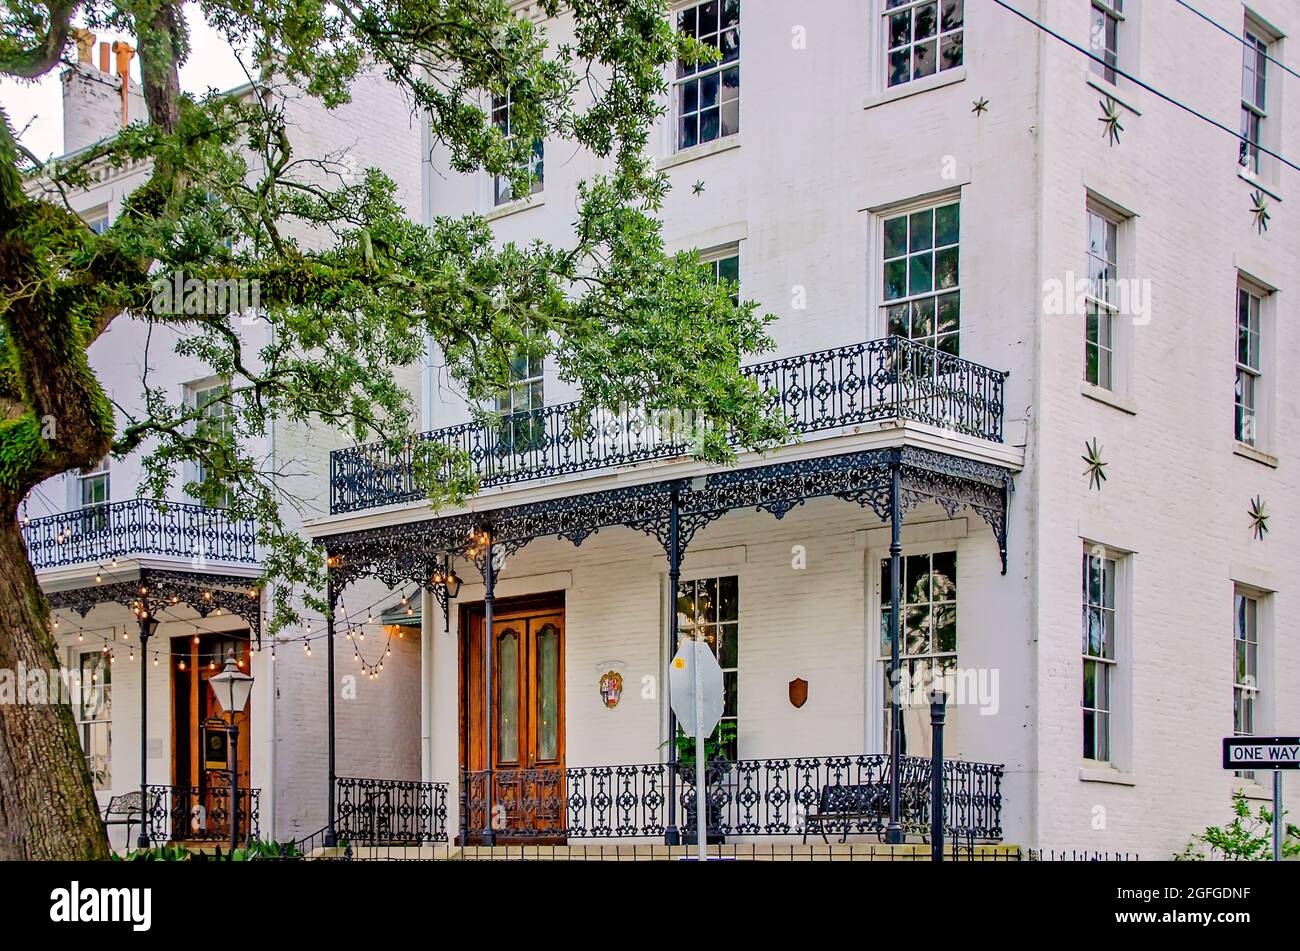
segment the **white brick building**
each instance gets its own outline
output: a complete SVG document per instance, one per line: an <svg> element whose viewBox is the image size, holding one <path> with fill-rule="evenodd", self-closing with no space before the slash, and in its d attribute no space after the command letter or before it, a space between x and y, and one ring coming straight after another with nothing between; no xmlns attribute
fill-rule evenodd
<svg viewBox="0 0 1300 951"><path fill-rule="evenodd" d="M335 456L333 516L309 526L340 558L343 579L380 574L412 590L470 525L512 550L496 578L491 728L482 718L482 581L463 557L447 632L432 594L423 603L420 730L404 736L419 754L426 797L446 795L447 827L456 835L463 770L494 770L495 787L473 778L471 834L500 806L502 836L594 834L593 766L663 763L667 756L671 600L665 549L648 534L671 490L698 507L738 483L725 514L698 527L681 565L684 592L714 600L706 634L721 647L740 765L720 781L729 835L755 815L799 821L798 808L772 806L781 783L809 784L814 812L834 764L799 775L769 760L843 755L859 773L886 749L883 612L888 607L890 523L825 479L858 453L853 486L888 516L888 487L870 465L900 460L917 483L904 482L901 567L907 663L955 668L983 690L951 710L948 753L959 761L1002 765L1000 808L968 821L1017 845L1118 850L1165 858L1207 825L1223 821L1234 784L1264 794L1219 768L1220 740L1236 731L1295 733L1300 652L1284 568L1300 537L1292 523L1296 410L1281 375L1300 353L1287 302L1297 289L1300 230L1288 210L1300 142L1282 63L1298 14L1286 0L1204 0L1197 6L1250 45L1180 7L1141 1L1011 2L1029 17L1084 48L1098 23L1099 64L990 0L762 0L678 3L679 23L724 50L724 62L674 79L669 112L651 141L673 187L663 213L670 248L697 249L776 320L777 357L857 347L788 363L782 387L806 425L802 443L718 473L660 448L633 465L611 448L629 429L573 443L553 407L574 397L547 367L524 366L503 429L471 431L493 483L464 511L433 511L394 488L373 452ZM566 242L578 182L600 170L591 157L541 146L541 186L519 201L486 175L450 175L437 147L425 141L424 216L484 213L501 240ZM435 353L423 384L425 426L448 440L470 411L438 374ZM374 785L339 789L352 834L413 791ZM621 831L660 835L667 805L647 817L647 773L624 780L641 804ZM982 478L1011 477L1004 575L999 555L1000 508ZM924 709L903 711L909 752L926 752ZM1132 76L1251 139L1259 150L1162 99ZM1075 285L1091 265L1113 277L1076 302ZM968 362L882 342L893 331ZM359 751L340 748L338 773L358 775ZM361 726L339 713L340 743L356 742ZM623 678L618 705L604 702L610 671ZM552 536L602 528L578 547ZM1089 642L1080 617L1111 633ZM1268 516L1266 534L1250 513L1256 499ZM682 613L683 633L697 620L698 600ZM1251 209L1267 202L1267 231Z"/></svg>

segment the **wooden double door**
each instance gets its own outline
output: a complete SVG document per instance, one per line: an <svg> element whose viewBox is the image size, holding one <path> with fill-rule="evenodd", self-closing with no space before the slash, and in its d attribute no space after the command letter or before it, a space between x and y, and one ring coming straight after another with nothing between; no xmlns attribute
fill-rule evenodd
<svg viewBox="0 0 1300 951"><path fill-rule="evenodd" d="M466 828L471 837L489 825L501 840L555 840L563 837L565 810L564 757L564 612L562 599L553 596L496 602L491 634L491 719L486 721L484 612L481 605L466 607L462 653L462 762L466 770Z"/></svg>

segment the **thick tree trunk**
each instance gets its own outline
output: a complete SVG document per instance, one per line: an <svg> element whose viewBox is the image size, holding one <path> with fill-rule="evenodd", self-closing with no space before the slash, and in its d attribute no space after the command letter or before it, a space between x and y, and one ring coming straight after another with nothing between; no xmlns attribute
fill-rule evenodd
<svg viewBox="0 0 1300 951"><path fill-rule="evenodd" d="M110 854L72 712L65 696L54 697L45 703L16 703L22 694L0 701L0 859L104 859ZM0 515L0 667L17 677L18 669L48 671L59 667L55 642L49 630L49 611L30 564L13 508L7 505Z"/></svg>

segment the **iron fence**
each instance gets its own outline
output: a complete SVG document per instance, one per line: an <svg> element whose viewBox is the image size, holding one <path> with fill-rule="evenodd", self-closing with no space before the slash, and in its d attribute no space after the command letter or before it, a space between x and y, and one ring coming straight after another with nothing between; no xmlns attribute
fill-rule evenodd
<svg viewBox="0 0 1300 951"><path fill-rule="evenodd" d="M150 785L146 787L146 833L151 842L229 842L231 838L230 788L163 785ZM255 839L259 836L260 802L260 788L238 788L239 805L237 823L239 841Z"/></svg>
<svg viewBox="0 0 1300 951"><path fill-rule="evenodd" d="M692 422L679 416L633 410L580 415L577 402L548 406L484 422L474 421L420 434L398 449L384 442L331 451L331 512L337 514L420 499L429 478L451 478L455 455L468 459L482 486L507 484L683 456L690 453ZM1000 443L1003 437L1004 373L897 336L750 365L743 371L770 397L772 410L782 413L797 436L875 421L909 419Z"/></svg>
<svg viewBox="0 0 1300 951"><path fill-rule="evenodd" d="M447 803L448 787L446 783L340 777L336 779L337 803L336 834L341 841L373 843L423 843L447 841Z"/></svg>
<svg viewBox="0 0 1300 951"><path fill-rule="evenodd" d="M669 830L669 799L677 800L674 820L683 839L693 838L696 826L695 769L690 765L649 764L637 765L481 771L462 773L460 816L463 842L490 827L500 839L662 838ZM707 834L713 838L760 836L813 836L844 841L851 835L883 835L889 820L889 757L882 754L715 762L706 769ZM953 839L1000 841L1002 765L948 759L944 764L945 829ZM904 834L915 839L928 837L931 811L930 760L903 756L900 773L901 819Z"/></svg>
<svg viewBox="0 0 1300 951"><path fill-rule="evenodd" d="M134 499L105 503L29 521L22 528L33 568L40 569L86 563L104 563L113 559L139 555L152 555L191 559L202 563L210 561L252 564L257 562L255 525L252 521L231 519L224 511L187 503Z"/></svg>

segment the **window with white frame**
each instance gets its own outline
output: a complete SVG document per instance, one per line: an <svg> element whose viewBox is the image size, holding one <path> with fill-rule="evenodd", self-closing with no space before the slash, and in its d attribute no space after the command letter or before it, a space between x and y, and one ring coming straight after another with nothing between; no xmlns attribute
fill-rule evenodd
<svg viewBox="0 0 1300 951"><path fill-rule="evenodd" d="M1117 558L1098 546L1087 546L1083 555L1082 694L1083 758L1111 763L1114 753L1113 740L1117 659Z"/></svg>
<svg viewBox="0 0 1300 951"><path fill-rule="evenodd" d="M493 125L509 140L513 140L513 100L512 93L508 91L504 96L493 96L491 115ZM527 165L527 170L529 177L529 194L539 194L544 188L544 142L535 138ZM510 176L498 175L494 177L494 204L499 206L526 196L518 192Z"/></svg>
<svg viewBox="0 0 1300 951"><path fill-rule="evenodd" d="M936 675L950 679L957 671L957 552L950 550L921 554L910 554L902 558L900 592L899 700L902 707L902 753L928 751L928 695ZM891 734L889 665L891 658L890 630L891 620L891 561L886 558L880 562L880 611L881 621L880 652L883 714L882 718L884 750L889 751ZM909 710L919 715L908 716Z"/></svg>
<svg viewBox="0 0 1300 951"><path fill-rule="evenodd" d="M195 408L199 413L200 419L196 427L196 435L219 442L234 433L234 422L233 411L230 405L230 388L226 382L191 387L191 397ZM227 508L231 503L231 493L229 487L225 487L214 497L204 501L207 506L213 508ZM195 482L203 485L213 473L211 465L202 459L195 464ZM209 448L209 452L217 452L215 448Z"/></svg>
<svg viewBox="0 0 1300 951"><path fill-rule="evenodd" d="M1262 296L1246 286L1239 286L1237 295L1235 392L1234 401L1234 436L1240 442L1254 447L1257 443L1262 371L1261 346L1261 322Z"/></svg>
<svg viewBox="0 0 1300 951"><path fill-rule="evenodd" d="M1092 0L1090 35L1090 48L1093 55L1100 58L1089 60L1092 71L1111 84L1115 83L1117 76L1116 71L1119 61L1119 34L1124 17L1123 0Z"/></svg>
<svg viewBox="0 0 1300 951"><path fill-rule="evenodd" d="M739 270L739 248L734 244L700 254L702 262L708 268L715 283L721 284L726 282L738 289L740 277ZM733 301L739 303L739 293L733 295Z"/></svg>
<svg viewBox="0 0 1300 951"><path fill-rule="evenodd" d="M102 234L107 231L110 223L110 218L108 210L106 206L102 206L86 213L82 216L90 231L96 234Z"/></svg>
<svg viewBox="0 0 1300 951"><path fill-rule="evenodd" d="M1118 307L1116 290L1119 224L1117 218L1102 208L1090 204L1087 209L1087 245L1085 259L1086 275L1085 382L1107 389L1115 389L1115 326Z"/></svg>
<svg viewBox="0 0 1300 951"><path fill-rule="evenodd" d="M709 0L685 6L677 12L677 31L717 51L719 58L697 62L678 61L674 83L674 99L676 111L676 149L682 150L737 134L739 130L740 76L740 0Z"/></svg>
<svg viewBox="0 0 1300 951"><path fill-rule="evenodd" d="M1260 603L1258 597L1239 588L1234 595L1234 619L1233 730L1234 736L1255 736L1259 725L1257 715L1260 698L1259 663L1260 658L1259 637Z"/></svg>
<svg viewBox="0 0 1300 951"><path fill-rule="evenodd" d="M889 88L963 65L964 51L964 0L885 0L884 19L884 33L886 45L886 83Z"/></svg>
<svg viewBox="0 0 1300 951"><path fill-rule="evenodd" d="M109 462L106 457L93 467L80 469L76 476L76 500L81 511L82 531L99 531L107 528L108 514L105 507L111 499Z"/></svg>
<svg viewBox="0 0 1300 951"><path fill-rule="evenodd" d="M511 360L509 385L496 398L496 411L502 415L501 438L504 448L513 453L525 452L539 447L545 436L545 424L540 411L544 408L544 357L521 350Z"/></svg>
<svg viewBox="0 0 1300 951"><path fill-rule="evenodd" d="M1241 141L1239 153L1239 164L1251 172L1259 173L1261 164L1260 145L1267 117L1267 71L1270 37L1248 19L1243 30L1244 52L1243 57L1241 103Z"/></svg>
<svg viewBox="0 0 1300 951"><path fill-rule="evenodd" d="M727 757L735 761L738 753L738 642L740 623L739 613L738 576L731 575L681 581L677 601L679 632L682 639L703 639L712 650L723 673L723 714L713 736Z"/></svg>
<svg viewBox="0 0 1300 951"><path fill-rule="evenodd" d="M112 667L106 649L79 652L73 657L76 666L74 685L76 690L75 709L79 735L95 790L111 789Z"/></svg>
<svg viewBox="0 0 1300 951"><path fill-rule="evenodd" d="M959 354L960 310L960 202L949 202L883 218L883 301L883 322L888 334L904 337L954 355Z"/></svg>

